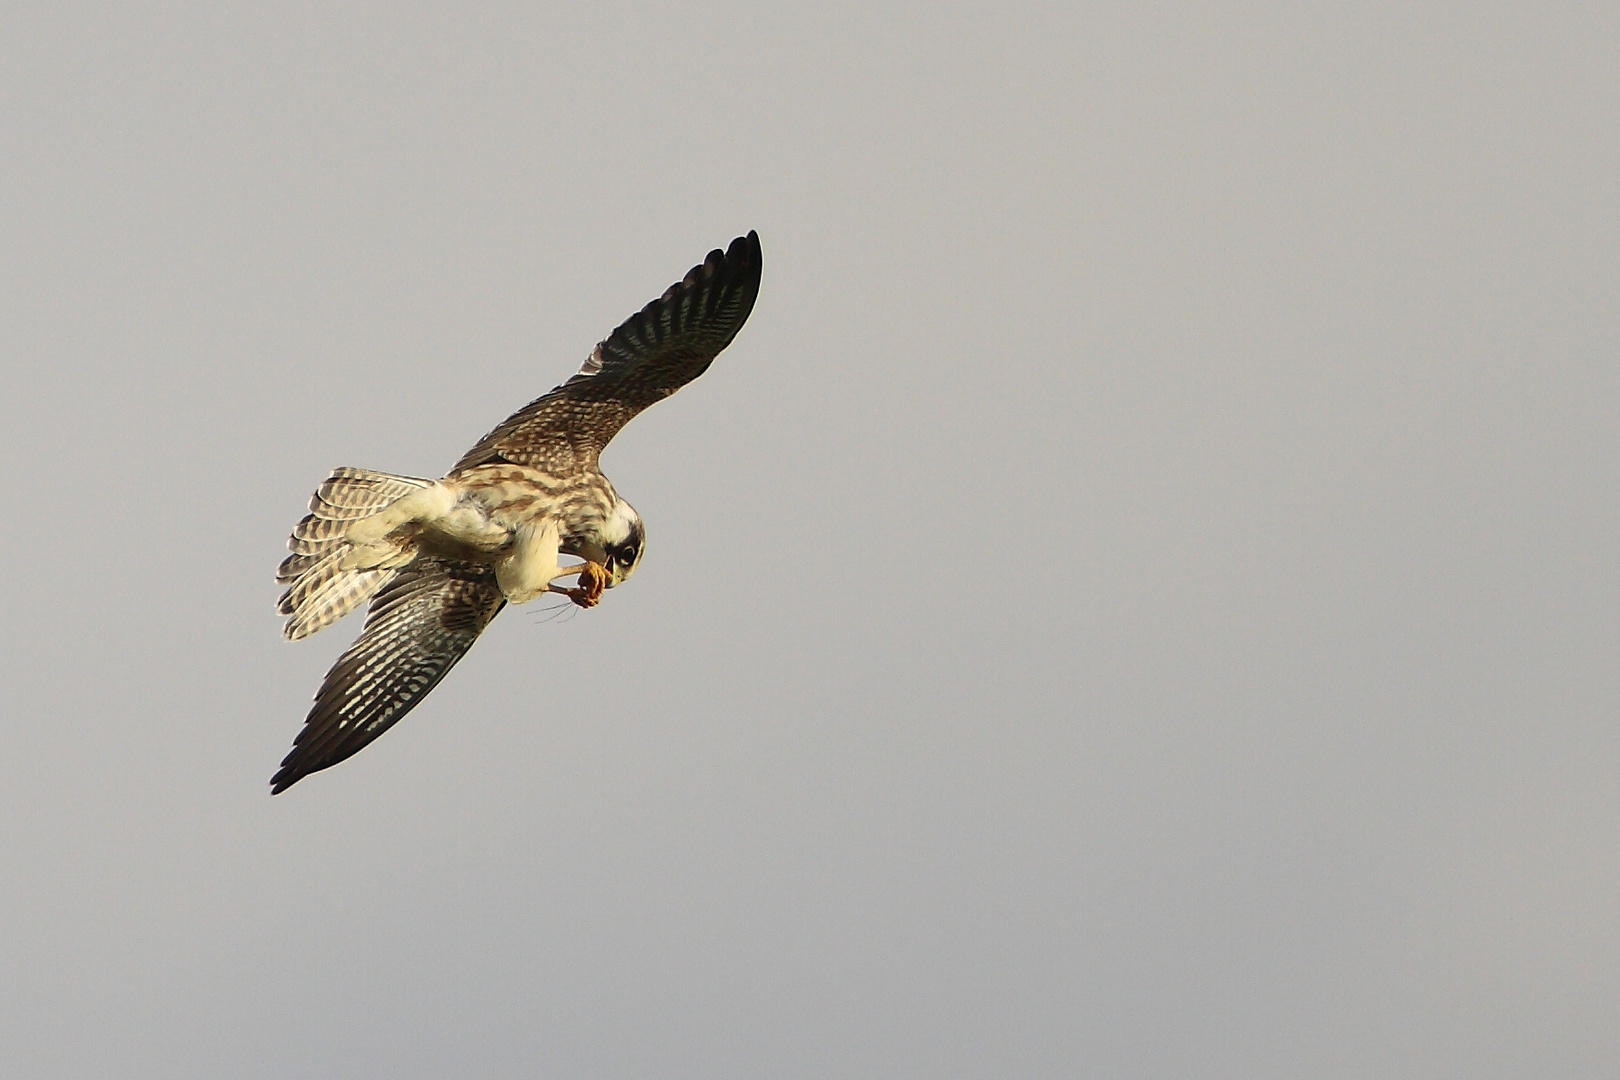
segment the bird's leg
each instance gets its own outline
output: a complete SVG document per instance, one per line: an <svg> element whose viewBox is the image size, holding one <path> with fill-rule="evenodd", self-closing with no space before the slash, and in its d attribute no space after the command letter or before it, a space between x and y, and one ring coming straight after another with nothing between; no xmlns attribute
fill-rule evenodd
<svg viewBox="0 0 1620 1080"><path fill-rule="evenodd" d="M550 581L561 573L557 563L559 530L556 522L549 518L539 522L526 522L515 530L511 550L495 564L497 582L506 600L516 604L524 603L551 589Z"/></svg>
<svg viewBox="0 0 1620 1080"><path fill-rule="evenodd" d="M565 595L577 605L583 608L590 608L598 603L609 578L606 568L600 564L588 560L580 564L559 569L559 577L579 572L577 587L571 589L558 586L554 584L550 586L551 591Z"/></svg>

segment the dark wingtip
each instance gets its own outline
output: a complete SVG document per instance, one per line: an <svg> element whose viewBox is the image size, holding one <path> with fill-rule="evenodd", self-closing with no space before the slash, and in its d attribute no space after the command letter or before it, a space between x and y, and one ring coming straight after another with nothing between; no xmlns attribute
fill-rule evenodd
<svg viewBox="0 0 1620 1080"><path fill-rule="evenodd" d="M652 301L643 309L643 313L654 311L659 303L673 299L681 289L693 287L706 280L713 280L717 275L728 273L733 281L758 280L762 261L761 251L757 232L751 230L746 235L735 238L724 250L717 248L708 253L703 261L689 270L682 280L671 285L658 300Z"/></svg>
<svg viewBox="0 0 1620 1080"><path fill-rule="evenodd" d="M669 299L681 288L695 285L704 279L711 279L719 273L729 270L734 274L741 270L740 278L751 274L757 277L761 262L761 251L757 232L750 230L746 235L735 238L726 249L717 248L710 251L703 262L693 267L682 280L669 287L661 299Z"/></svg>
<svg viewBox="0 0 1620 1080"><path fill-rule="evenodd" d="M710 255L710 259L705 265L714 267L712 272L724 270L732 281L743 284L748 288L757 288L760 279L762 266L762 253L757 233L751 229L746 235L738 237L732 241L723 255L718 250Z"/></svg>
<svg viewBox="0 0 1620 1080"><path fill-rule="evenodd" d="M297 740L270 781L272 795L277 795L289 788L308 775L321 770L336 762L311 765L310 761L304 760L303 748L298 744L304 733L300 731L300 740Z"/></svg>
<svg viewBox="0 0 1620 1080"><path fill-rule="evenodd" d="M744 236L738 237L732 241L724 255L726 261L741 263L757 271L762 261L762 253L757 231L751 230Z"/></svg>

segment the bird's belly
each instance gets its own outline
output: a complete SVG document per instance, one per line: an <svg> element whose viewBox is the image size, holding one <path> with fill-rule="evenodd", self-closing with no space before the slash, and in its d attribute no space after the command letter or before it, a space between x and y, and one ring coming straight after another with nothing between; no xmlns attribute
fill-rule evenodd
<svg viewBox="0 0 1620 1080"><path fill-rule="evenodd" d="M449 545L467 548L477 552L494 553L507 546L513 537L510 525L493 519L482 507L462 501L434 521L423 522L424 530L431 537Z"/></svg>
<svg viewBox="0 0 1620 1080"><path fill-rule="evenodd" d="M492 482L461 486L454 503L442 514L419 522L423 540L436 549L480 561L503 554L510 549L517 531L531 521L547 516L549 502L544 491L518 477L504 477Z"/></svg>

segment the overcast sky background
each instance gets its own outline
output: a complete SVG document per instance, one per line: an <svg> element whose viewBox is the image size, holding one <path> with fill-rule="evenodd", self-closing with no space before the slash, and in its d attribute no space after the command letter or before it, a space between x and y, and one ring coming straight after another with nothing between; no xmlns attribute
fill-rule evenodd
<svg viewBox="0 0 1620 1080"><path fill-rule="evenodd" d="M0 433L8 477L0 651L0 1072L9 1077L1611 1077L1620 1073L1620 513L1620 9L1612 4L755 5L87 4L8 4L0 32ZM419 710L360 755L271 799L266 784L358 616L294 646L280 641L273 573L311 490L338 464L437 476L495 422L571 373L599 339L708 252L753 227L764 242L765 282L751 321L705 377L627 428L603 464L648 522L649 552L635 579L588 613L511 607Z"/></svg>

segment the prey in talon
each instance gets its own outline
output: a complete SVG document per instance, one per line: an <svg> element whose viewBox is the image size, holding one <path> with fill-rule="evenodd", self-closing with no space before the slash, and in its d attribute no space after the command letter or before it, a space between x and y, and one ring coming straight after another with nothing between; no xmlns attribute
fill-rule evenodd
<svg viewBox="0 0 1620 1080"><path fill-rule="evenodd" d="M552 590L566 596L579 607L588 609L597 605L605 588L610 584L611 574L600 564L588 561L580 565L564 568L562 576L567 576L576 570L580 571L575 588L563 588L553 585Z"/></svg>
<svg viewBox="0 0 1620 1080"><path fill-rule="evenodd" d="M558 592L587 610L634 573L645 548L645 526L599 468L600 453L628 420L702 374L742 328L758 295L762 261L758 236L751 232L708 257L598 344L575 375L506 419L468 451L444 477L434 480L354 468L337 468L311 497L309 514L295 527L276 579L287 588L278 605L289 641L310 635L364 604L370 604L362 632L328 672L289 754L271 780L272 794L355 754L421 702L504 607ZM573 588L554 582L577 574ZM562 566L562 555L584 561Z"/></svg>

